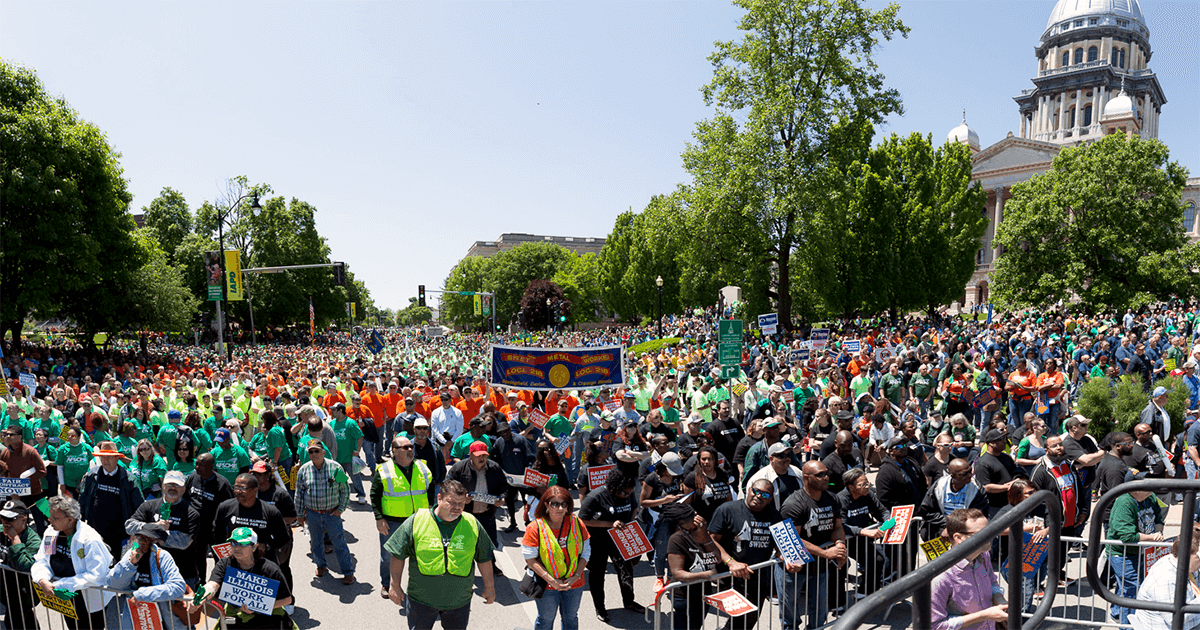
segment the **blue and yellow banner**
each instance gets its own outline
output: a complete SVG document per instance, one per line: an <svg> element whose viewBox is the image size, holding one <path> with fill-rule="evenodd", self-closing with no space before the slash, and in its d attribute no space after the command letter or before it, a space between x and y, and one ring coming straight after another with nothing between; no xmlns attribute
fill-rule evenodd
<svg viewBox="0 0 1200 630"><path fill-rule="evenodd" d="M557 349L505 346L492 346L491 383L521 389L546 391L557 389L588 389L608 385L619 385L623 383L624 345L604 347Z"/></svg>
<svg viewBox="0 0 1200 630"><path fill-rule="evenodd" d="M379 354L385 347L385 343L378 331L372 331L372 332L366 346L373 354Z"/></svg>

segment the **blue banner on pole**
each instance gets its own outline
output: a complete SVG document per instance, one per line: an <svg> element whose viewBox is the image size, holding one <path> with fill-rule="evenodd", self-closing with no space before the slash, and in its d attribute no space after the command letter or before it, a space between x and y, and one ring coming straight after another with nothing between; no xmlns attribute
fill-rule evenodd
<svg viewBox="0 0 1200 630"><path fill-rule="evenodd" d="M521 389L547 391L558 389L577 389L594 388L606 385L621 385L624 381L624 345L590 348L549 349L511 346L492 346L491 379L493 384Z"/></svg>
<svg viewBox="0 0 1200 630"><path fill-rule="evenodd" d="M378 354L384 349L385 345L384 340L377 331L372 331L370 338L366 345L367 349L371 351L374 354Z"/></svg>

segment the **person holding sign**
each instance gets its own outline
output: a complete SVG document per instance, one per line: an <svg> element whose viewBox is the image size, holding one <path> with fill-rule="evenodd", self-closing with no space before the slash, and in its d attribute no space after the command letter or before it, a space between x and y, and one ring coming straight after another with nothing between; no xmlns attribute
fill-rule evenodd
<svg viewBox="0 0 1200 630"><path fill-rule="evenodd" d="M36 601L28 578L23 574L31 569L40 539L31 525L29 510L21 500L6 501L0 511L0 519L3 523L3 534L0 538L0 563L9 569L0 573L0 601L6 606L5 627L11 630L37 627L33 609Z"/></svg>
<svg viewBox="0 0 1200 630"><path fill-rule="evenodd" d="M45 463L36 448L24 442L22 431L19 427L9 426L0 431L0 435L6 448L0 452L0 475L7 478L18 479L28 479L30 491L23 499L31 504L43 496L41 479L46 475Z"/></svg>
<svg viewBox="0 0 1200 630"><path fill-rule="evenodd" d="M591 544L587 529L579 518L573 515L573 500L569 491L561 486L552 486L540 496L535 513L535 519L526 529L522 542L522 553L529 572L546 583L545 592L536 602L538 611L533 630L552 630L556 614L561 614L563 629L578 628L578 610L581 602L585 568L591 555Z"/></svg>
<svg viewBox="0 0 1200 630"><path fill-rule="evenodd" d="M398 605L404 606L410 630L429 630L439 618L442 627L451 630L461 630L468 627L475 563L484 581L482 596L486 605L494 602L493 547L488 536L480 534L480 523L470 514L464 514L464 509L470 501L467 487L457 480L449 478L441 485L435 508L420 511L405 521L386 543L385 548L392 555L389 598ZM405 561L413 557L414 568L409 575L407 589L403 588Z"/></svg>
<svg viewBox="0 0 1200 630"><path fill-rule="evenodd" d="M818 561L808 565L799 573L788 570L782 565L776 565L774 571L776 590L780 596L781 628L789 630L798 626L798 598L802 592L806 600L805 607L809 626L816 627L824 625L828 611L828 578L831 570L844 568L847 557L846 543L839 503L833 495L825 490L829 487L829 470L820 461L808 461L802 468L803 487L801 491L792 493L783 504L780 513L783 518L792 520L807 551Z"/></svg>
<svg viewBox="0 0 1200 630"><path fill-rule="evenodd" d="M480 440L470 445L468 459L463 460L452 466L448 472L446 479L459 481L475 499L466 508L472 514L491 540L494 547L500 547L496 530L496 508L504 506L509 484L503 470L497 463L489 458L488 445Z"/></svg>
<svg viewBox="0 0 1200 630"><path fill-rule="evenodd" d="M105 627L105 608L113 598L112 592L98 590L105 582L113 556L98 532L81 519L80 504L70 497L54 496L49 499L50 506L49 525L42 537L41 544L34 556L34 564L30 572L32 581L40 587L40 598L44 606L64 613L63 619L66 629L82 628L93 629Z"/></svg>
<svg viewBox="0 0 1200 630"><path fill-rule="evenodd" d="M989 550L991 545L986 541L971 540L974 550L969 556L933 579L931 590L931 618L934 630L995 630L995 622L1007 620L1007 606L1005 596L993 569ZM946 519L946 528L952 542L952 548L971 539L988 524L988 519L979 509L964 508L953 511Z"/></svg>
<svg viewBox="0 0 1200 630"><path fill-rule="evenodd" d="M673 503L662 509L662 518L678 528L667 543L666 555L672 581L690 582L708 579L715 576L721 563L718 550L707 529L703 517L699 516L691 506L685 503ZM697 583L674 591L673 598L673 630L681 630L702 627L707 609L705 596L717 591L713 583Z"/></svg>
<svg viewBox="0 0 1200 630"><path fill-rule="evenodd" d="M780 514L773 504L774 489L770 481L760 479L748 487L744 500L726 502L717 509L711 522L707 526L708 532L715 543L718 556L732 574L732 580L722 583L721 591L731 586L759 609L735 618L726 626L727 630L747 630L754 628L764 601L771 596L771 575L769 569L751 571L749 567L769 560L777 549L769 525L782 521Z"/></svg>
<svg viewBox="0 0 1200 630"><path fill-rule="evenodd" d="M217 560L199 599L187 603L190 614L214 599L225 602L226 629L289 629L294 626L285 608L294 601L290 588L282 572L276 563L256 555L254 550L258 542L257 536L251 528L239 527L233 531L229 540L232 544L231 555ZM244 584L255 584L255 589L247 588Z"/></svg>
<svg viewBox="0 0 1200 630"><path fill-rule="evenodd" d="M169 530L160 523L138 524L131 537L131 544L121 560L108 571L107 588L114 590L132 590L133 596L119 596L120 627L133 627L130 606L142 602L156 603L164 627L171 627L172 620L169 603L183 596L186 590L186 584L172 556L158 546L167 540ZM124 603L127 598L130 605Z"/></svg>
<svg viewBox="0 0 1200 630"><path fill-rule="evenodd" d="M616 571L625 609L640 615L645 613L645 608L634 601L632 563L624 558L607 530L614 529L620 530L633 521L636 503L632 497L637 480L618 469L614 469L604 486L588 494L581 504L579 517L587 528L592 542L592 554L587 564L588 576L588 586L598 618L606 624L610 619L605 603L604 580L610 558Z"/></svg>

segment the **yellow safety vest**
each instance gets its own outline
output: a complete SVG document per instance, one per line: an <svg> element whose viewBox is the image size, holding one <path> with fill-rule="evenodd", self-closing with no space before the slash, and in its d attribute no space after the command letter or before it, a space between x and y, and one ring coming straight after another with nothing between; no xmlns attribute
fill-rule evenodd
<svg viewBox="0 0 1200 630"><path fill-rule="evenodd" d="M471 514L463 512L449 540L444 542L439 525L431 509L418 511L412 518L415 557L418 569L422 574L432 576L448 574L466 577L471 575L474 556L479 533L479 524Z"/></svg>
<svg viewBox="0 0 1200 630"><path fill-rule="evenodd" d="M575 573L582 550L582 541L579 530L579 523L578 518L572 515L567 517L571 522L567 545L570 553L565 553L559 543L556 533L544 519L537 519L539 530L539 557L542 564L554 578L559 579Z"/></svg>
<svg viewBox="0 0 1200 630"><path fill-rule="evenodd" d="M413 469L414 473L411 482L399 471L399 466L392 462L385 462L377 466L378 478L382 480L382 513L385 517L396 518L409 517L418 510L430 507L427 491L432 482L432 476L424 461L420 459L414 459Z"/></svg>

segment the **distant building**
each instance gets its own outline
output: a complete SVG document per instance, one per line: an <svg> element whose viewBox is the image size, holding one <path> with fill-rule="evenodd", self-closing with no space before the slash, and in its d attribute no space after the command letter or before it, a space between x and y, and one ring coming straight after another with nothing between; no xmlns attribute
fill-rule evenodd
<svg viewBox="0 0 1200 630"><path fill-rule="evenodd" d="M605 243L606 239L602 237L574 237L548 236L519 233L505 233L493 241L478 241L467 251L467 256L476 256L489 257L502 251L506 251L526 243L546 242L556 244L580 254L592 253L599 254Z"/></svg>
<svg viewBox="0 0 1200 630"><path fill-rule="evenodd" d="M135 222L136 228L141 228L145 226L145 213L133 213L132 216Z"/></svg>

